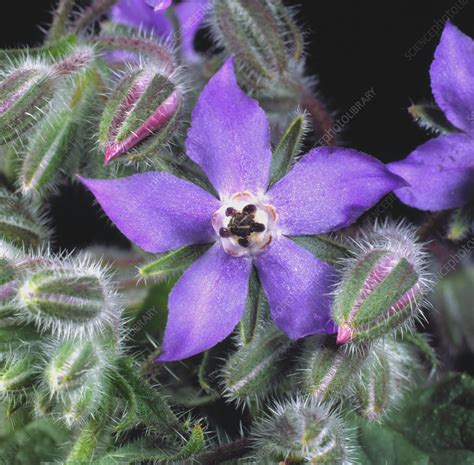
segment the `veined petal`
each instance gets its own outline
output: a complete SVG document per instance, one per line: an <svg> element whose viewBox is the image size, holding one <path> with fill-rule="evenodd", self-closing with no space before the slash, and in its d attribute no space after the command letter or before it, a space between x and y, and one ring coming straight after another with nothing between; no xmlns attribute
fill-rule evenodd
<svg viewBox="0 0 474 465"><path fill-rule="evenodd" d="M370 156L350 149L320 147L311 151L302 158L288 174L274 185L268 193L268 201L276 210L280 227L285 235L295 235L318 234L333 231L350 225L366 210L374 205L387 193L406 184L403 180L389 171L381 162Z"/></svg>
<svg viewBox="0 0 474 465"><path fill-rule="evenodd" d="M222 199L240 191L260 192L265 190L269 181L271 158L270 131L268 122L265 114L256 101L248 97L237 85L232 59L229 59L211 79L202 92L193 113L192 126L188 133L186 145L188 155L202 167Z"/></svg>
<svg viewBox="0 0 474 465"><path fill-rule="evenodd" d="M157 253L175 249L189 244L210 243L216 239L211 223L213 214L220 207L217 199L196 185L163 172L148 172L124 178L107 180L93 179L80 179L93 194L105 212L123 234L146 251Z"/></svg>
<svg viewBox="0 0 474 465"><path fill-rule="evenodd" d="M388 164L389 169L403 178L409 183L409 187L404 187L395 191L400 200L409 206L424 210L433 211L460 207L474 198L474 139L464 134L450 134L433 139L415 149L408 157L401 161Z"/></svg>
<svg viewBox="0 0 474 465"><path fill-rule="evenodd" d="M444 112L451 123L474 136L474 42L471 38L464 34L448 20L446 24L438 46L435 53L435 57L430 70L432 90L437 103Z"/></svg>
<svg viewBox="0 0 474 465"><path fill-rule="evenodd" d="M242 317L244 310L251 270L251 260L247 258L235 258L225 253L220 243L216 243L212 248L196 261L191 266L178 281L172 291L169 298L169 315L162 348L163 353L157 361L172 361L186 358L209 349L227 337L233 330Z"/></svg>
<svg viewBox="0 0 474 465"><path fill-rule="evenodd" d="M151 32L160 37L168 36L172 31L172 25L168 18L162 12L154 13L150 6L143 0L120 0L111 8L111 18L115 22L136 28L141 28L146 31Z"/></svg>
<svg viewBox="0 0 474 465"><path fill-rule="evenodd" d="M329 295L335 274L334 269L329 265L316 259L310 252L302 248L289 239L282 236L271 243L267 250L257 257L255 261L259 276L268 299L272 317L278 327L292 339L296 339L313 334L335 332L335 326L331 320L330 313L330 307L331 299Z"/></svg>

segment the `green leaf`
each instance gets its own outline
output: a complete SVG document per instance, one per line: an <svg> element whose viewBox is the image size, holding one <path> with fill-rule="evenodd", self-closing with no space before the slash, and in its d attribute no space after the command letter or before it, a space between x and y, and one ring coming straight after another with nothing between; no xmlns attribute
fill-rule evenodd
<svg viewBox="0 0 474 465"><path fill-rule="evenodd" d="M371 424L359 419L359 442L367 459L363 461L364 465L474 465L474 379L466 374L451 374L448 378L433 386L416 390L407 395L400 408L387 423L380 425Z"/></svg>
<svg viewBox="0 0 474 465"><path fill-rule="evenodd" d="M280 179L288 172L295 160L301 145L305 130L305 114L300 114L295 117L287 129L274 151L272 161L271 167L270 186Z"/></svg>
<svg viewBox="0 0 474 465"><path fill-rule="evenodd" d="M141 275L146 277L150 276L162 278L168 278L182 272L187 268L210 248L209 244L204 245L197 245L185 246L176 250L159 255L156 260L142 267L139 271Z"/></svg>
<svg viewBox="0 0 474 465"><path fill-rule="evenodd" d="M349 249L343 244L322 235L316 235L312 236L300 236L290 237L290 239L297 243L297 244L311 252L316 258L333 265L337 265L341 259L347 257L349 253Z"/></svg>

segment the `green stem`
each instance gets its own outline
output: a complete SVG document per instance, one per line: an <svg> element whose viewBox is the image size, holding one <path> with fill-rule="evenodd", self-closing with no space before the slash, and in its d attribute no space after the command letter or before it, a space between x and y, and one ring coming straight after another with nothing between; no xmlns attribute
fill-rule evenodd
<svg viewBox="0 0 474 465"><path fill-rule="evenodd" d="M89 25L96 19L109 10L118 0L97 0L91 5L90 5L76 21L74 25L74 30L79 31L85 28Z"/></svg>
<svg viewBox="0 0 474 465"><path fill-rule="evenodd" d="M48 42L53 42L57 40L64 34L75 0L59 0L58 5L53 17L53 22L50 29L48 33Z"/></svg>

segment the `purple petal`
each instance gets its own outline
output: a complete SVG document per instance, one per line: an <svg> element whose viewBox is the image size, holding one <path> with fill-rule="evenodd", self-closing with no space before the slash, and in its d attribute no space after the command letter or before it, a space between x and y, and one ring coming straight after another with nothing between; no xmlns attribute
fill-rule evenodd
<svg viewBox="0 0 474 465"><path fill-rule="evenodd" d="M210 194L193 184L163 172L148 172L124 178L107 180L89 179L80 179L94 195L105 212L123 234L146 251L158 253L178 248L189 244L210 243L216 239L211 223L213 214L220 206L219 202Z"/></svg>
<svg viewBox="0 0 474 465"><path fill-rule="evenodd" d="M112 7L111 14L112 21L136 28L141 28L148 32L152 32L159 37L168 36L172 31L172 24L164 14L160 13L154 13L146 3L144 0L120 0Z"/></svg>
<svg viewBox="0 0 474 465"><path fill-rule="evenodd" d="M474 134L474 42L471 38L464 34L448 20L435 53L435 57L430 70L432 90L437 103L444 112L451 123L467 132Z"/></svg>
<svg viewBox="0 0 474 465"><path fill-rule="evenodd" d="M331 266L316 259L313 254L299 246L289 239L283 236L273 241L265 252L258 256L255 262L258 273L269 302L271 314L277 326L281 329L292 339L296 339L313 334L335 332L335 325L331 322L330 311L331 298L329 296L331 286L334 281L335 272Z"/></svg>
<svg viewBox="0 0 474 465"><path fill-rule="evenodd" d="M450 134L433 139L420 146L405 159L388 165L389 169L405 179L411 185L394 191L400 200L410 206L423 210L433 211L460 207L474 198L474 140L469 136L462 134Z"/></svg>
<svg viewBox="0 0 474 465"><path fill-rule="evenodd" d="M272 153L270 143L270 129L265 114L256 101L248 97L237 85L232 59L229 59L211 79L202 92L193 113L192 126L188 133L188 138L186 143L188 155L201 166L220 195L224 198L241 191L259 192L264 190L268 185Z"/></svg>
<svg viewBox="0 0 474 465"><path fill-rule="evenodd" d="M210 6L210 2L206 0L188 0L180 3L175 6L175 11L180 23L182 39L182 52L187 61L193 63L201 61L199 54L195 52L194 45L195 36L203 22Z"/></svg>
<svg viewBox="0 0 474 465"><path fill-rule="evenodd" d="M246 258L235 258L225 253L220 243L216 243L211 249L190 266L174 287L169 298L169 315L163 343L163 353L158 361L172 361L186 358L209 349L227 337L233 330L243 315L248 288L248 283L251 270L251 261Z"/></svg>
<svg viewBox="0 0 474 465"><path fill-rule="evenodd" d="M146 4L150 6L155 12L159 12L160 11L165 10L171 6L172 2L172 0L145 0Z"/></svg>
<svg viewBox="0 0 474 465"><path fill-rule="evenodd" d="M268 194L269 201L276 209L281 227L285 235L295 235L318 234L336 230L350 225L366 210L371 207L389 192L406 184L397 176L391 173L381 162L370 156L353 150L341 148L326 148L320 147L311 151L301 159L289 173L272 187Z"/></svg>

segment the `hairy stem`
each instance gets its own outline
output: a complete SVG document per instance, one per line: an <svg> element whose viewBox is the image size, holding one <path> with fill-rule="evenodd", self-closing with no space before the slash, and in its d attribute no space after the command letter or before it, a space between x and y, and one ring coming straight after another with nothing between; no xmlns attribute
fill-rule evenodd
<svg viewBox="0 0 474 465"><path fill-rule="evenodd" d="M109 10L118 0L96 0L90 5L76 21L73 28L77 31L81 30L85 28L89 25L96 19Z"/></svg>
<svg viewBox="0 0 474 465"><path fill-rule="evenodd" d="M50 29L48 33L48 42L52 42L59 39L64 33L73 7L76 0L59 0L59 2L53 17L53 22Z"/></svg>

